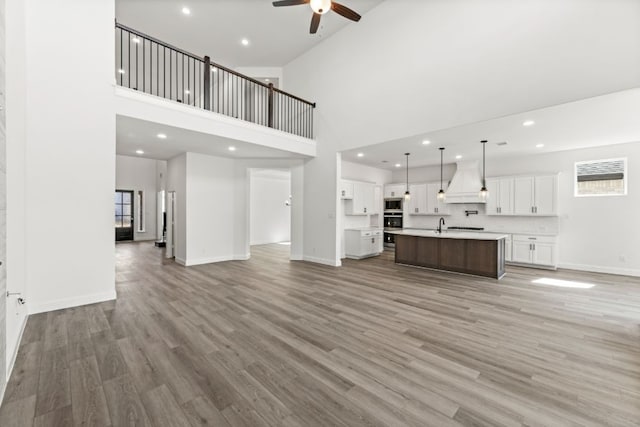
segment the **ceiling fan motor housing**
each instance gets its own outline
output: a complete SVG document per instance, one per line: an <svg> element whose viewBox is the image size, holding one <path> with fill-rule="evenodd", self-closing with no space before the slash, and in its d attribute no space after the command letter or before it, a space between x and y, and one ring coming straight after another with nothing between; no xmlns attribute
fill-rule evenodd
<svg viewBox="0 0 640 427"><path fill-rule="evenodd" d="M314 12L320 14L324 14L330 11L331 9L331 0L311 0L310 2L310 6Z"/></svg>

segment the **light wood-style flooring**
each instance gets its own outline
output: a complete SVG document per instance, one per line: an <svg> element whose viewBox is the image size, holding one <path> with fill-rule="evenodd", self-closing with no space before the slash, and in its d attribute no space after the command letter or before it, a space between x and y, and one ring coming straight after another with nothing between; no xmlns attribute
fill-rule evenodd
<svg viewBox="0 0 640 427"><path fill-rule="evenodd" d="M517 426L637 426L640 422L640 281L636 278L563 271L556 272L509 267L505 279L499 281L394 265L391 253L360 261L346 260L342 269L289 261L287 246L271 245L252 248L253 259L185 268L162 258L161 250L148 243L117 244L117 301L34 315L29 319L0 412L0 426L268 426L443 426L466 425ZM558 287L531 283L542 277L595 284L591 289Z"/></svg>

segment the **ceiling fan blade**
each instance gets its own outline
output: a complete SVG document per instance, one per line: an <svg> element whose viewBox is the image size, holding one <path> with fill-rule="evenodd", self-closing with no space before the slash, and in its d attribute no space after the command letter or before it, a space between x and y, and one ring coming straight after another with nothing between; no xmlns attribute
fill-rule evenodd
<svg viewBox="0 0 640 427"><path fill-rule="evenodd" d="M291 6L299 5L308 4L310 0L282 0L278 1L275 1L272 3L274 7Z"/></svg>
<svg viewBox="0 0 640 427"><path fill-rule="evenodd" d="M360 15L351 9L345 6L335 2L332 2L331 9L335 12L344 17L353 21L357 22L361 19Z"/></svg>
<svg viewBox="0 0 640 427"><path fill-rule="evenodd" d="M310 34L314 34L317 32L320 22L321 16L323 15L316 13L314 13L311 21L310 30Z"/></svg>

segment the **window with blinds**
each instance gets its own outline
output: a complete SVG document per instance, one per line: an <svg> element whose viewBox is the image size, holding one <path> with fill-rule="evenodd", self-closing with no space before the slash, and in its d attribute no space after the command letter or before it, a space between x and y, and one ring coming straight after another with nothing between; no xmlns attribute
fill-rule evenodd
<svg viewBox="0 0 640 427"><path fill-rule="evenodd" d="M613 159L578 162L575 163L575 197L588 196L606 196L627 195L627 158Z"/></svg>

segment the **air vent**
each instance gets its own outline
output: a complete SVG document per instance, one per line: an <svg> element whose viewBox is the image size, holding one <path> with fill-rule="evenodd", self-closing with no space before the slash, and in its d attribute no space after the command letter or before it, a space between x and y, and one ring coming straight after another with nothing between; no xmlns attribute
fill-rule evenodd
<svg viewBox="0 0 640 427"><path fill-rule="evenodd" d="M505 141L501 142L496 143L496 145L501 146L506 146L507 144L507 142Z"/></svg>

